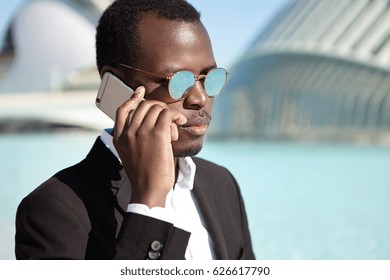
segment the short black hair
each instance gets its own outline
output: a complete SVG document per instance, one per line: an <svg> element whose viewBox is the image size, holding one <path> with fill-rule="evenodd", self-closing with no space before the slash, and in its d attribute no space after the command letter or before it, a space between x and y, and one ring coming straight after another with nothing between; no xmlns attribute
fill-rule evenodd
<svg viewBox="0 0 390 280"><path fill-rule="evenodd" d="M98 69L100 74L103 65L114 66L118 63L123 63L131 65L138 59L139 55L138 25L143 15L149 12L155 12L160 16L167 19L188 22L200 22L200 13L190 4L184 0L117 0L110 5L101 16L96 32L96 60Z"/></svg>

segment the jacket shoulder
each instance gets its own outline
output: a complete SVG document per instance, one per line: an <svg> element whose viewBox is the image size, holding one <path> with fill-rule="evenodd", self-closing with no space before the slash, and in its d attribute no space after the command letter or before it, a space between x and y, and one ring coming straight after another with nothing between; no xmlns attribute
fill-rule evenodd
<svg viewBox="0 0 390 280"><path fill-rule="evenodd" d="M218 179L216 180L222 180L220 179L231 181L234 185L238 185L234 177L229 170L225 167L204 159L196 157L192 158L196 166L197 174L198 174L203 177L214 178Z"/></svg>

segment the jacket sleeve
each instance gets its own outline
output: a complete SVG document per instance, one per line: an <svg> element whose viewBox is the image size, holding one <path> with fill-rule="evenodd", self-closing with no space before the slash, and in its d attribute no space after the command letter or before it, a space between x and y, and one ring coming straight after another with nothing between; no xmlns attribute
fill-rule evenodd
<svg viewBox="0 0 390 280"><path fill-rule="evenodd" d="M255 256L253 251L250 233L249 229L247 216L245 208L244 203L239 187L237 185L237 189L239 196L241 212L241 217L243 237L244 247L243 245L243 250L242 254L240 258L242 260L255 260Z"/></svg>
<svg viewBox="0 0 390 280"><path fill-rule="evenodd" d="M104 259L184 259L184 255L190 234L173 226L172 224L134 213L126 213L119 233L118 238L107 238L102 243L91 237L92 229L87 216L91 213L76 212L65 205L57 198L46 195L30 195L22 201L18 208L16 219L15 254L17 259L87 259L91 258Z"/></svg>
<svg viewBox="0 0 390 280"><path fill-rule="evenodd" d="M59 201L49 196L39 195L33 195L26 198L22 201L18 208L16 218L15 253L17 259L83 259L88 242L88 232L86 228L66 206Z"/></svg>
<svg viewBox="0 0 390 280"><path fill-rule="evenodd" d="M180 259L185 260L184 256L187 246L190 234L190 233L175 227L170 223L153 218L133 213L127 213L124 221L122 225L121 231L118 237L117 248L115 259L137 259L133 256L139 256L139 259L150 259L167 259L176 260ZM142 231L137 231L137 229L142 229Z"/></svg>
<svg viewBox="0 0 390 280"><path fill-rule="evenodd" d="M239 209L241 226L242 240L243 244L242 245L242 250L239 259L242 260L255 260L255 256L253 250L250 232L249 229L249 225L246 212L244 201L241 192L240 188L235 178L229 170L225 168L223 168L229 175L233 183L235 189L236 195L238 199L238 205Z"/></svg>

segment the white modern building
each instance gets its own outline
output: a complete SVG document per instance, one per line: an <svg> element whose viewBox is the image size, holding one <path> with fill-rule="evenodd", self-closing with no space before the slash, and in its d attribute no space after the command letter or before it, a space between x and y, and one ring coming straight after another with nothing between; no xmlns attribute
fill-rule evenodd
<svg viewBox="0 0 390 280"><path fill-rule="evenodd" d="M108 0L104 1L92 0L85 1L71 0L56 1L52 0L30 0L25 3L16 14L15 18L11 22L4 40L3 49L0 55L0 66L1 70L0 85L0 93L46 91L57 91L77 83L79 75L93 72L95 80L99 80L96 74L94 41L96 23L103 9L109 4Z"/></svg>
<svg viewBox="0 0 390 280"><path fill-rule="evenodd" d="M298 0L293 2L278 14L259 36L232 69L229 83L220 97L214 112L213 128L216 135L223 136L239 136L259 138L338 139L344 139L368 142L376 141L390 143L390 2L386 0Z"/></svg>
<svg viewBox="0 0 390 280"><path fill-rule="evenodd" d="M35 130L62 127L97 129L112 124L108 118L94 107L94 100L100 80L95 61L95 28L102 11L110 4L111 0L31 0L26 2L15 15L8 28L0 55L0 132L15 132L27 129L31 126Z"/></svg>

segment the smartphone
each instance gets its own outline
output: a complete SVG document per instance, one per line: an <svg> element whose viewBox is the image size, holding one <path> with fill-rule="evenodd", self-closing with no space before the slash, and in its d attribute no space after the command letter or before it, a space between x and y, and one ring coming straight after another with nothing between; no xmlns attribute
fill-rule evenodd
<svg viewBox="0 0 390 280"><path fill-rule="evenodd" d="M135 90L133 90L117 77L113 74L109 72L105 72L102 78L101 82L95 102L96 106L110 118L115 121L116 112L118 107L120 106L131 97Z"/></svg>

